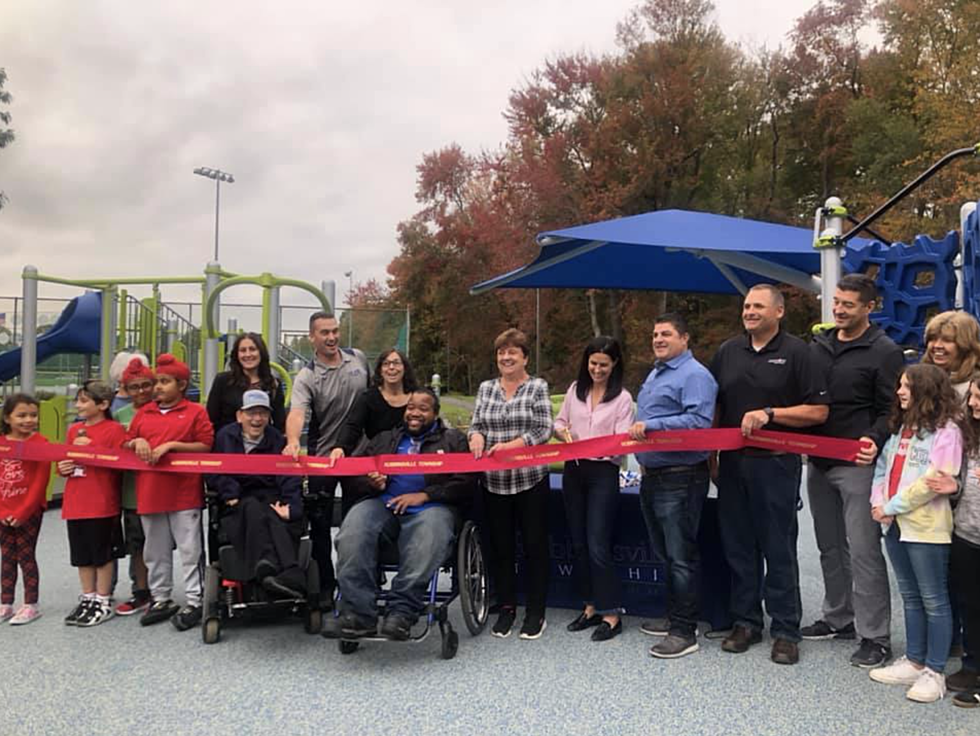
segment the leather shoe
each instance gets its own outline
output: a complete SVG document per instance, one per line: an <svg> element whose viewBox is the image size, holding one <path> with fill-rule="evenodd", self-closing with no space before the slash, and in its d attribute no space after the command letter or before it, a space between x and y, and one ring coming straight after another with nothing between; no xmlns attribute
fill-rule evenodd
<svg viewBox="0 0 980 736"><path fill-rule="evenodd" d="M618 635L622 632L622 621L621 619L613 626L603 620L598 625L594 632L592 633L591 640L597 642L606 641L611 639Z"/></svg>
<svg viewBox="0 0 980 736"><path fill-rule="evenodd" d="M584 612L579 614L579 616L571 622L566 627L569 632L578 632L599 625L602 621L602 616L598 614L594 614L591 616L587 616Z"/></svg>
<svg viewBox="0 0 980 736"><path fill-rule="evenodd" d="M736 625L729 636L722 643L722 650L732 653L743 653L747 651L749 647L762 641L762 632L754 631L743 625Z"/></svg>
<svg viewBox="0 0 980 736"><path fill-rule="evenodd" d="M774 663L788 665L792 665L798 663L799 659L799 649L797 643L782 639L777 638L773 643L771 653L771 659Z"/></svg>

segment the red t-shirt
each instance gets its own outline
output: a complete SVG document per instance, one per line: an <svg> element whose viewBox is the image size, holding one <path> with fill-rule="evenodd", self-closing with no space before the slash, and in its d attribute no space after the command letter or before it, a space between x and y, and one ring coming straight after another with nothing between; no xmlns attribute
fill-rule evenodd
<svg viewBox="0 0 980 736"><path fill-rule="evenodd" d="M62 504L62 518L70 520L113 517L120 515L120 472L109 468L90 466L83 466L67 479ZM77 448L83 450L118 450L126 440L126 430L117 421L105 420L92 425L78 423L71 425L68 430L66 444L72 445L83 427L92 444Z"/></svg>
<svg viewBox="0 0 980 736"><path fill-rule="evenodd" d="M214 437L213 426L203 406L183 399L175 406L163 411L155 401L142 407L135 415L130 425L128 435L129 439L142 438L147 440L153 449L167 442L199 442L211 447ZM198 474L183 474L138 471L136 475L137 512L142 515L183 510L203 507L204 501L202 476Z"/></svg>
<svg viewBox="0 0 980 736"><path fill-rule="evenodd" d="M51 471L51 463L47 462L24 461L11 457L5 452L0 458L0 520L11 516L19 523L24 523L47 505L46 491ZM47 438L36 432L25 442L32 443L48 443ZM8 445L13 444L0 434L0 444Z"/></svg>
<svg viewBox="0 0 980 736"><path fill-rule="evenodd" d="M913 435L913 431L903 428L900 437L899 444L893 462L889 477L887 492L888 500L896 495L898 491L902 473L910 442Z"/></svg>

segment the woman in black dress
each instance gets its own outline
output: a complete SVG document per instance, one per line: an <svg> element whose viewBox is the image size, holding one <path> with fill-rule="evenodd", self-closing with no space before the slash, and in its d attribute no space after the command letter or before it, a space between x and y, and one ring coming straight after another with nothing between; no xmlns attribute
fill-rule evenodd
<svg viewBox="0 0 980 736"><path fill-rule="evenodd" d="M278 379L272 374L268 350L262 337L249 331L238 336L233 345L229 358L229 371L219 373L215 378L207 399L207 412L216 432L226 425L236 422L236 413L241 407L243 392L252 389L264 390L269 396L272 408L272 424L281 431L285 430L284 392Z"/></svg>
<svg viewBox="0 0 980 736"><path fill-rule="evenodd" d="M363 440L371 440L380 432L392 429L401 424L404 412L410 393L419 388L409 359L396 348L380 355L376 363L371 386L363 391L355 401L342 428L335 447L330 451L330 458L334 460L353 455Z"/></svg>

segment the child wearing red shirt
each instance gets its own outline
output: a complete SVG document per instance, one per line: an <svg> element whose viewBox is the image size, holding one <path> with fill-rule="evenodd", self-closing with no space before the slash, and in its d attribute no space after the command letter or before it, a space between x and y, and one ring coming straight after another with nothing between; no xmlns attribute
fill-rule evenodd
<svg viewBox="0 0 980 736"><path fill-rule="evenodd" d="M62 505L62 518L66 519L69 541L71 565L78 568L81 591L78 604L64 619L65 624L86 627L99 625L113 616L110 600L115 561L123 556L123 543L120 519L120 473L109 468L84 466L70 459L57 462L59 474L67 477ZM110 405L115 392L103 381L90 380L77 392L75 403L79 422L72 425L67 432L67 444L111 451L120 448L127 439L123 426L111 419Z"/></svg>
<svg viewBox="0 0 980 736"><path fill-rule="evenodd" d="M171 618L174 626L182 632L200 624L204 566L202 512L204 501L202 476L195 474L173 474L142 471L137 473L137 508L145 535L144 558L148 569L150 590L154 602L141 618L141 625L150 625ZM144 461L154 464L168 452L208 452L215 437L213 427L203 406L188 401L184 396L190 377L187 366L169 354L160 354L155 371L154 400L140 409L130 425L128 446ZM172 550L176 548L181 560L185 580L186 605L179 609L173 601L173 565Z"/></svg>
<svg viewBox="0 0 980 736"><path fill-rule="evenodd" d="M21 460L6 452L0 454L0 623L10 620L12 626L31 623L42 615L38 608L39 573L35 553L43 512L46 506L46 490L50 477L50 463ZM37 433L39 404L33 397L18 392L5 399L0 417L0 443L10 446L10 441L46 443L46 439ZM24 580L24 604L15 614L13 607L19 564Z"/></svg>

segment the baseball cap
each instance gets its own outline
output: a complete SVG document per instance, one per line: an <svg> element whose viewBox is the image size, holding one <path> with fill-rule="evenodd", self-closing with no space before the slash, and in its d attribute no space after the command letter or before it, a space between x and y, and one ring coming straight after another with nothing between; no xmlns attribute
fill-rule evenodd
<svg viewBox="0 0 980 736"><path fill-rule="evenodd" d="M261 390L249 390L244 392L242 399L242 410L246 410L252 408L261 407L271 411L271 406L269 397L267 393Z"/></svg>

